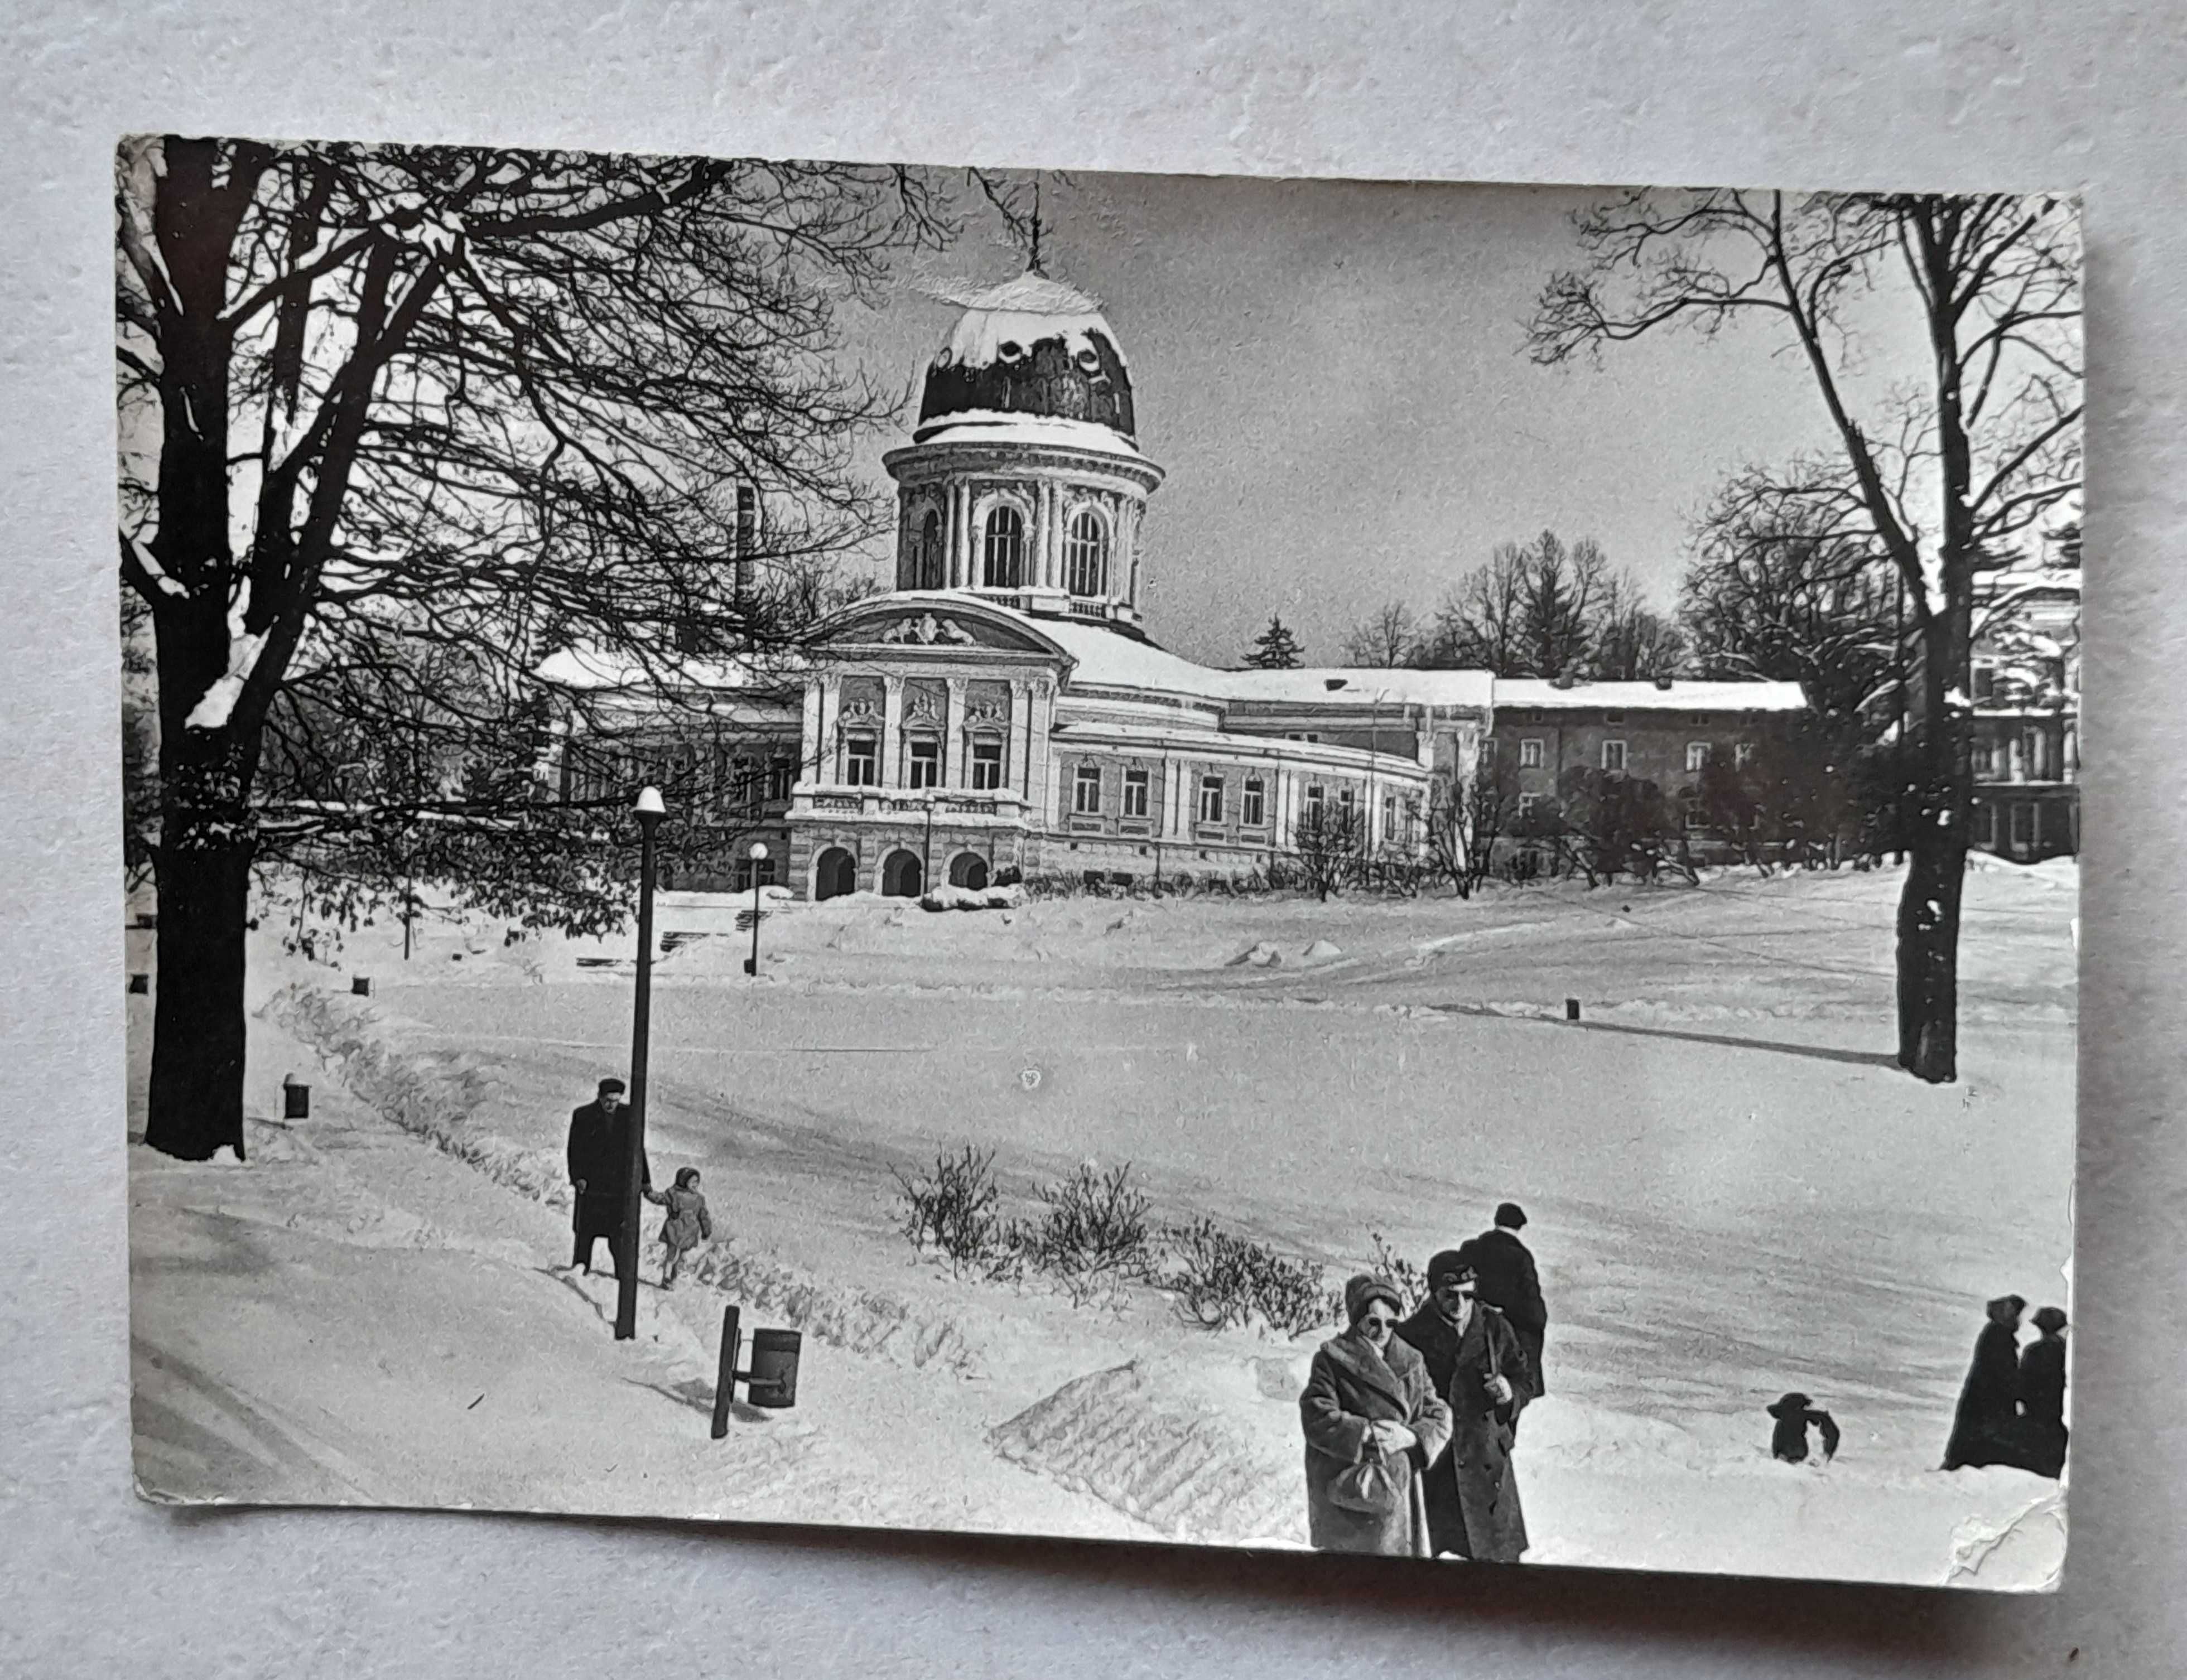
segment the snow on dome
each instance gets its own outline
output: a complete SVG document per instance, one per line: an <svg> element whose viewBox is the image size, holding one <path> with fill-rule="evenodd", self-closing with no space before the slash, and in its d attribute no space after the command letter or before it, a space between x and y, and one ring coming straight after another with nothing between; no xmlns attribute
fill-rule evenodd
<svg viewBox="0 0 2187 1680"><path fill-rule="evenodd" d="M963 312L927 370L916 438L952 416L980 412L1029 415L1101 424L1130 439L1135 431L1131 379L1117 340L1097 301L1068 284L1037 273L1028 273L970 296L950 298L963 304Z"/></svg>

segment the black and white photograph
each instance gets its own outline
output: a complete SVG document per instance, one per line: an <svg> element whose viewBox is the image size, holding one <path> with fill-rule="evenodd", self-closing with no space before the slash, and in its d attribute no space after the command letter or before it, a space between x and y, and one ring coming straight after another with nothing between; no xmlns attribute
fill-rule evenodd
<svg viewBox="0 0 2187 1680"><path fill-rule="evenodd" d="M138 1492L162 1503L424 1507L958 1532L2043 1592L2065 1567L2072 1441L2083 518L2081 206L2072 194L1425 183L736 159L164 135L122 142L114 184L132 1446Z"/></svg>

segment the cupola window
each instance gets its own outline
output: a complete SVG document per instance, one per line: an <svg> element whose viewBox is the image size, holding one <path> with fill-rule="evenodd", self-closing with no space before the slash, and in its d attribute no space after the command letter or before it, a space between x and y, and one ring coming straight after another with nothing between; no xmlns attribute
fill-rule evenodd
<svg viewBox="0 0 2187 1680"><path fill-rule="evenodd" d="M1108 549L1107 534L1100 517L1088 508L1077 513L1071 521L1065 545L1067 587L1071 597L1094 598L1104 597L1107 592Z"/></svg>
<svg viewBox="0 0 2187 1680"><path fill-rule="evenodd" d="M1023 515L1014 507L1006 504L994 508L987 516L984 537L983 574L984 586L990 588L1018 588L1022 585L1025 540Z"/></svg>

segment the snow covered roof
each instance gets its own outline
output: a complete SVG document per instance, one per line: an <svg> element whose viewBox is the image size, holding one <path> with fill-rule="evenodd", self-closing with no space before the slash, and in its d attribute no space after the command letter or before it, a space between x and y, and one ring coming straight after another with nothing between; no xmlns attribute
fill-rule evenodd
<svg viewBox="0 0 2187 1680"><path fill-rule="evenodd" d="M1678 680L1664 686L1650 682L1578 682L1564 688L1543 679L1494 679L1493 688L1495 706L1565 710L1599 709L1603 707L1703 711L1797 711L1807 704L1800 684L1788 682Z"/></svg>
<svg viewBox="0 0 2187 1680"><path fill-rule="evenodd" d="M1121 349L1115 349L1116 335L1094 299L1068 284L1037 272L1028 272L974 294L953 299L964 307L936 362L938 366L985 367L1020 357L1024 347L1047 338L1062 336L1070 354L1094 353L1091 335L1098 332L1107 338L1119 362L1122 362Z"/></svg>
<svg viewBox="0 0 2187 1680"><path fill-rule="evenodd" d="M1366 711L1403 705L1487 708L1492 703L1495 679L1484 671L1372 667L1233 671L1218 673L1219 692L1228 699L1257 703L1356 708Z"/></svg>
<svg viewBox="0 0 2187 1680"><path fill-rule="evenodd" d="M954 299L964 309L926 370L914 442L931 441L937 430L955 424L961 417L1048 418L1109 430L1128 440L1135 432L1132 382L1116 335L1094 299L1047 275L1031 271L976 293Z"/></svg>
<svg viewBox="0 0 2187 1680"><path fill-rule="evenodd" d="M802 666L796 655L787 653L773 655L765 665L735 658L677 660L653 668L625 654L586 645L558 650L539 664L535 673L541 681L569 689L587 691L644 690L658 688L664 679L697 688L722 689L771 688L779 687Z"/></svg>
<svg viewBox="0 0 2187 1680"><path fill-rule="evenodd" d="M975 409L953 413L917 428L914 440L923 444L970 443L1043 446L1073 448L1141 461L1146 458L1130 439L1105 424L1050 416Z"/></svg>
<svg viewBox="0 0 2187 1680"><path fill-rule="evenodd" d="M1224 675L1154 645L1088 622L1020 615L1036 632L1060 645L1074 661L1073 685L1148 688L1205 698L1221 698L1223 692L1217 685Z"/></svg>

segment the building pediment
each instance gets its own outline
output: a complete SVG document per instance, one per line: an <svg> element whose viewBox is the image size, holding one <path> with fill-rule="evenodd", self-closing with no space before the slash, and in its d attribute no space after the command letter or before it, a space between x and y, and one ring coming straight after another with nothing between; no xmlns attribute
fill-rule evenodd
<svg viewBox="0 0 2187 1680"><path fill-rule="evenodd" d="M986 651L1068 663L1066 651L1018 617L975 600L963 598L936 598L898 593L856 604L844 610L822 627L817 640L822 649L856 650L869 655L879 649L947 654Z"/></svg>

